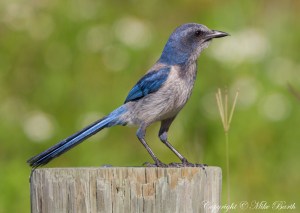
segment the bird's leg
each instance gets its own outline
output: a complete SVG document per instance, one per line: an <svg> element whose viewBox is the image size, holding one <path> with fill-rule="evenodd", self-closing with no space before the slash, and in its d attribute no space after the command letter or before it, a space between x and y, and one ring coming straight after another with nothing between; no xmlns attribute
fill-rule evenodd
<svg viewBox="0 0 300 213"><path fill-rule="evenodd" d="M159 137L162 142L180 159L182 163L183 164L187 164L189 163L186 158L182 155L169 143L167 134L170 126L175 118L175 117L172 118L164 120L161 122L161 126L159 132Z"/></svg>
<svg viewBox="0 0 300 213"><path fill-rule="evenodd" d="M144 138L145 137L146 129L147 126L143 124L142 124L138 130L136 134L139 140L143 145L151 156L155 163L156 164L144 163L144 165L151 167L167 167L167 165L161 162L156 156L147 143Z"/></svg>
<svg viewBox="0 0 300 213"><path fill-rule="evenodd" d="M168 166L175 167L183 167L187 166L192 167L201 167L203 168L207 165L199 164L195 164L191 163L182 155L169 143L167 136L168 131L171 124L175 118L175 117L172 118L164 120L161 122L161 126L159 132L159 137L162 142L180 159L182 163L172 163Z"/></svg>

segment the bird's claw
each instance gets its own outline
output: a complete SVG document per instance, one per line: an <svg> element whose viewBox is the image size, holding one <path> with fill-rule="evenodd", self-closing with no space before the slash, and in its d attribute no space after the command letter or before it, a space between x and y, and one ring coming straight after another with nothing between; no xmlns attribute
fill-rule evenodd
<svg viewBox="0 0 300 213"><path fill-rule="evenodd" d="M161 162L162 161L157 161L156 163L152 163L146 162L142 165L144 166L149 167L160 167L164 168L168 167L168 165Z"/></svg>
<svg viewBox="0 0 300 213"><path fill-rule="evenodd" d="M200 164L194 163L196 164L188 162L186 159L183 159L181 163L176 163L174 162L169 164L169 167L178 167L176 168L185 167L199 167L203 169L204 171L205 169L205 167L209 166L206 164Z"/></svg>
<svg viewBox="0 0 300 213"><path fill-rule="evenodd" d="M183 159L181 163L177 163L173 162L169 164L165 164L158 160L158 161L155 162L157 163L152 163L146 162L142 165L148 167L154 167L169 168L173 168L190 167L199 167L203 169L204 171L206 166L207 167L209 165L205 164L191 163L189 162L185 159Z"/></svg>
<svg viewBox="0 0 300 213"><path fill-rule="evenodd" d="M146 162L142 164L143 166L148 167L157 167L156 164L148 163L150 162Z"/></svg>

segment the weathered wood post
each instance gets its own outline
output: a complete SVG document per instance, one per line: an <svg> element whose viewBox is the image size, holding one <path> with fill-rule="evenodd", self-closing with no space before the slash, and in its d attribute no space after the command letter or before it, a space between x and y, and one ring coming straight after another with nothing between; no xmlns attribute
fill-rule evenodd
<svg viewBox="0 0 300 213"><path fill-rule="evenodd" d="M217 167L206 167L206 173L203 169L194 167L178 168L155 168L133 167L116 167L104 168L65 168L37 169L32 173L31 180L31 209L32 213L56 213L71 212L86 213L101 212L105 213L110 212L118 213L145 212L169 213L216 212L210 207L219 205L220 201L222 178L221 169Z"/></svg>

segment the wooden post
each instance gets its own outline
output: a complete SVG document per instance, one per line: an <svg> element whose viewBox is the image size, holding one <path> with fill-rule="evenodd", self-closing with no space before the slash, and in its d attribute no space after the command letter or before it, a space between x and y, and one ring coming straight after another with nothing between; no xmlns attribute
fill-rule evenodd
<svg viewBox="0 0 300 213"><path fill-rule="evenodd" d="M221 188L222 180L221 168L215 167L207 167L205 171L200 168L191 167L179 168L156 168L134 167L111 167L109 168L102 167L98 168L47 168L37 169L32 173L31 180L31 209L32 213L55 213L72 212L85 213L104 212L102 213L112 212L116 213L147 212L168 213L217 212L219 211L211 209L220 205Z"/></svg>

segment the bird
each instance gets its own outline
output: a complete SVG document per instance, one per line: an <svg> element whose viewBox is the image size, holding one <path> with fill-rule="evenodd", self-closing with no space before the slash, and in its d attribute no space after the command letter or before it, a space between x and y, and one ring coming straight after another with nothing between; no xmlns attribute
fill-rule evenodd
<svg viewBox="0 0 300 213"><path fill-rule="evenodd" d="M171 125L180 111L186 104L192 93L197 73L197 60L203 50L208 47L213 39L228 36L229 34L225 32L216 30L212 30L202 24L194 23L186 23L177 27L171 34L164 47L160 57L156 62L137 83L133 86L125 100L124 104L114 110L106 116L89 125L80 131L68 137L41 153L29 159L27 162L33 169L45 165L55 158L61 155L103 129L118 125L127 126L137 126L136 136L153 159L154 163L147 163L146 166L161 167L166 167L171 166L164 163L157 157L149 146L145 139L146 130L152 123L161 122L158 135L161 142L165 145L180 159L181 163L172 163L173 166L195 166L196 164L191 163L171 145L168 139L168 132Z"/></svg>

